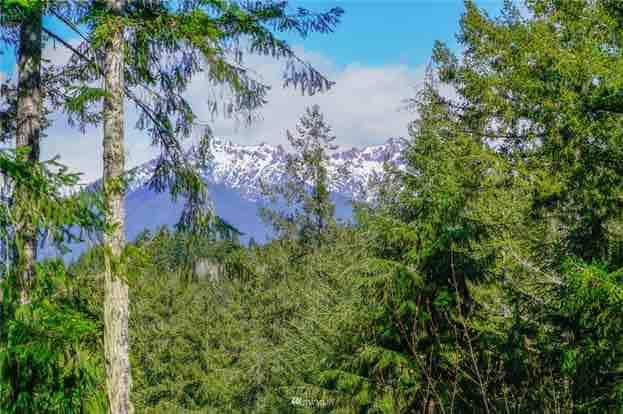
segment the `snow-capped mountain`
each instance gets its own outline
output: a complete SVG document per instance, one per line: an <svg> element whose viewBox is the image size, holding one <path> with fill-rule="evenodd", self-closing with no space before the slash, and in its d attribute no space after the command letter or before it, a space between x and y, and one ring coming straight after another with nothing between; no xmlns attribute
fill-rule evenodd
<svg viewBox="0 0 623 414"><path fill-rule="evenodd" d="M237 145L227 141L213 140L211 144L212 159L208 160L205 168L200 168L201 175L208 185L221 185L237 192L246 200L253 202L263 201L264 197L261 192L260 183L275 184L284 181L287 152L281 145L275 146L263 143L258 145L248 146ZM383 144L367 146L363 148L339 149L330 154L329 174L331 192L347 198L357 198L361 196L360 189L365 187L371 178L383 173L384 163L400 166L402 165L401 153L407 142L401 138L391 138ZM130 170L129 193L145 187L153 173L157 161L153 160ZM198 164L203 164L197 161L189 154L190 160ZM345 168L349 174L337 173Z"/></svg>
<svg viewBox="0 0 623 414"><path fill-rule="evenodd" d="M251 237L260 243L270 238L271 230L258 216L258 208L268 201L262 194L260 182L270 185L282 182L285 178L286 150L282 147L265 144L245 146L217 140L211 143L212 158L206 161L194 159L189 153L190 161L206 167L200 168L200 173L208 186L209 194L218 215L243 232L243 241L248 241ZM375 175L383 174L385 162L402 167L401 153L408 143L403 139L393 138L380 145L373 145L362 148L339 149L331 154L329 167L330 187L338 218L347 219L352 217L351 201L365 196L361 191ZM126 197L126 236L130 241L145 229L154 230L163 225L172 226L178 221L183 207L183 200L172 201L168 192L158 193L150 189L149 182L156 164L156 159L128 171L128 191ZM336 173L344 168L349 172L345 175Z"/></svg>

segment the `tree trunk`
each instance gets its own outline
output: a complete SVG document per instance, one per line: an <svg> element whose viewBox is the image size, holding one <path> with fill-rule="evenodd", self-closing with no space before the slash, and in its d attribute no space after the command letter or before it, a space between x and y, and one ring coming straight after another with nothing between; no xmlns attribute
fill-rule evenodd
<svg viewBox="0 0 623 414"><path fill-rule="evenodd" d="M124 243L124 192L121 180L124 170L124 71L123 50L124 44L123 27L119 17L123 11L124 1L118 0L108 0L107 4L112 16L109 21L111 32L104 51L104 85L107 95L104 99L103 179L105 198L107 228L104 235L105 261L105 283L104 316L105 332L104 341L107 376L107 391L110 414L124 414L134 412L130 401L131 377L131 370L129 358L129 336L128 332L129 302L128 286L124 275L119 273L123 266L118 266Z"/></svg>
<svg viewBox="0 0 623 414"><path fill-rule="evenodd" d="M435 412L435 401L433 398L429 398L426 403L425 412L425 414L434 414Z"/></svg>
<svg viewBox="0 0 623 414"><path fill-rule="evenodd" d="M28 158L33 164L39 161L42 106L41 81L42 29L42 13L40 7L33 7L23 21L20 27L20 32L18 66L18 89L16 127L16 149L29 148ZM27 303L29 287L34 279L37 253L37 243L36 230L27 217L18 226L17 233L20 245L17 252L19 278L20 298L21 303ZM16 187L16 192L23 191ZM26 193L19 196L27 196Z"/></svg>

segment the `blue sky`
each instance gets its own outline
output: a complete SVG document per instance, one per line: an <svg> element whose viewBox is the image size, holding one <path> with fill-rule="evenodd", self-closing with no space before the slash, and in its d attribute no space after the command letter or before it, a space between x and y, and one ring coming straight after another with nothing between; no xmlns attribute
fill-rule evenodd
<svg viewBox="0 0 623 414"><path fill-rule="evenodd" d="M302 0L291 4L319 11L339 6L346 11L342 21L335 33L328 35L313 35L306 39L288 35L286 39L295 44L302 44L308 50L321 51L339 65L347 65L355 62L368 65L393 64L407 64L413 66L424 64L429 57L434 40L443 40L456 51L457 47L455 35L458 29L458 22L463 10L463 0L340 0L336 1L314 0ZM48 18L45 24L64 38L71 38L71 32L52 18ZM6 50L0 62L0 71L7 73L11 71L14 65L13 52ZM481 0L476 3L493 14L499 10L503 0Z"/></svg>
<svg viewBox="0 0 623 414"><path fill-rule="evenodd" d="M332 7L338 6L344 9L345 13L342 20L335 33L326 36L316 35L304 40L305 47L315 50L320 50L340 64L344 65L354 62L371 65L388 64L406 64L414 66L426 63L435 40L445 41L452 49L457 49L455 34L458 30L459 19L464 9L463 0L353 0L331 1L300 1L301 6L314 10L326 10ZM502 0L481 0L476 4L493 14L502 6Z"/></svg>
<svg viewBox="0 0 623 414"><path fill-rule="evenodd" d="M462 0L292 0L290 4L320 11L338 5L346 11L336 33L325 35L315 34L305 40L291 36L286 37L301 57L309 61L337 84L328 93L307 97L294 90L281 88L283 63L260 57L249 57L246 63L261 75L263 81L274 86L267 97L268 103L260 112L262 120L249 127L241 128L230 120L210 118L206 98L213 90L202 76L197 76L189 89L187 96L200 120L211 123L216 137L240 144L286 144L285 131L293 128L307 105L319 104L337 137L338 144L348 147L382 143L390 137L408 136L408 124L418 115L405 110L405 100L411 98L424 78L424 67L430 58L431 50L435 40L445 41L453 50L459 51L455 36L459 28L459 20L464 8ZM47 159L60 154L62 161L76 171L83 172L86 181L98 178L101 171L101 128L91 128L83 134L68 126L60 113L52 116L53 123L42 146L42 156ZM127 164L131 167L147 161L157 154L143 133L133 128L136 114L128 104L126 132ZM14 52L6 50L0 57L0 80L8 75L14 67ZM62 46L49 44L44 54L49 59L60 64L69 56ZM502 0L478 0L477 4L494 16L503 4ZM46 26L61 34L68 35L57 21L47 20Z"/></svg>

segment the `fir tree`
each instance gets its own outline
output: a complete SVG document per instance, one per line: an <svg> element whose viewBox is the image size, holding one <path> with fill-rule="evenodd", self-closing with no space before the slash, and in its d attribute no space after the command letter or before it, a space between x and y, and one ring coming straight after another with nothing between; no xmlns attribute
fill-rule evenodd
<svg viewBox="0 0 623 414"><path fill-rule="evenodd" d="M221 220L214 220L204 183L185 158L179 138L190 135L197 117L182 95L194 74L205 70L214 86L224 86L232 96L233 102L226 106L226 114L246 113L249 117L262 104L268 87L253 79L242 65L242 55L237 45L241 36L250 36L250 52L290 59L286 81L311 94L329 87L331 83L312 67L301 61L286 43L278 40L269 28L273 24L277 31L297 31L304 36L313 31L328 32L337 22L342 10L334 9L325 14L311 15L301 8L293 17L286 12L286 3L265 3L181 2L176 9L163 2L129 3L111 0L104 6L98 2L93 3L85 19L93 27L87 47L93 58L86 63L104 77L104 190L109 229L105 241L108 254L105 311L106 360L108 364L108 391L111 412L130 412L129 392L131 385L127 334L128 304L128 290L122 274L116 273L123 267L114 263L120 260L123 243L123 99L126 95L140 110L139 126L151 132L153 142L161 147L162 152L151 184L158 190L169 188L173 197L185 194L187 207L180 220L180 228L200 229L217 224L220 230L226 228ZM147 89L149 99L145 101L136 98L133 88ZM199 151L202 155L207 148L208 135L200 142ZM103 46L103 56L98 55L98 45ZM218 102L214 102L214 111L218 111ZM168 59L172 65L163 65ZM124 36L131 33L128 40Z"/></svg>
<svg viewBox="0 0 623 414"><path fill-rule="evenodd" d="M6 257L0 268L0 285L2 292L0 305L0 411L8 413L39 412L43 413L97 411L105 406L98 391L100 376L95 344L99 333L89 314L81 306L74 285L60 260L37 263L29 289L27 302L23 301L22 266L10 257ZM79 241L74 228L93 231L102 231L102 223L97 213L101 208L95 195L88 193L67 194L62 191L77 184L79 175L67 173L65 168L56 161L34 162L29 158L27 150L16 151L2 149L0 153L0 182L2 186L2 198L0 202L0 243L8 250L21 256L24 246L17 234L25 224L36 231L35 235L40 240L46 239L62 248L65 243Z"/></svg>
<svg viewBox="0 0 623 414"><path fill-rule="evenodd" d="M286 182L273 188L266 188L265 193L277 201L284 201L291 212L266 209L262 209L261 213L266 221L271 222L280 236L300 241L303 245L317 246L321 244L329 232L335 229L336 223L334 215L335 209L329 188L328 164L330 152L336 148L331 130L318 106L315 105L307 109L297 125L295 134L287 130L287 138L294 152L289 154L286 163ZM347 169L343 168L337 172L345 174Z"/></svg>
<svg viewBox="0 0 623 414"><path fill-rule="evenodd" d="M256 110L265 102L264 98L269 87L254 78L251 69L244 66L240 38L246 37L249 52L286 60L285 84L294 86L309 94L328 89L332 83L295 54L287 43L279 39L275 33L293 31L302 36L315 32L330 32L337 23L342 12L339 8L316 14L300 8L291 14L285 2L200 2L190 1L173 4L166 2L93 1L69 3L68 12L63 13L54 5L47 10L85 41L77 48L52 31L44 28L45 34L74 52L73 60L61 72L68 75L57 95L72 119L80 124L105 122L105 170L104 191L106 203L107 227L105 239L110 258L108 264L106 318L109 398L111 412L126 412L130 410L129 397L130 379L127 346L127 294L120 256L123 245L123 100L127 99L139 108L139 127L150 132L152 141L163 150L151 182L156 190L170 189L173 198L184 194L187 206L179 223L181 229L231 231L219 220L214 218L203 183L185 157L180 138L189 136L197 125L197 119L182 94L195 73L205 72L216 89L220 89L232 100L221 103L219 93L209 103L214 113L238 117L245 121L252 121ZM208 147L209 134L204 134L197 149L203 156ZM103 89L91 87L90 82L105 78ZM103 117L97 115L97 104L104 98Z"/></svg>
<svg viewBox="0 0 623 414"><path fill-rule="evenodd" d="M124 141L124 62L125 48L123 20L123 13L126 3L121 0L108 0L106 6L108 12L102 23L106 27L107 38L104 44L103 58L104 88L106 95L103 103L104 133L103 144L104 148L103 155L104 166L103 177L103 187L105 202L105 217L108 228L104 234L105 264L104 331L104 347L107 375L106 381L110 413L129 414L133 412L130 396L132 383L130 365L128 325L129 313L129 290L126 278L119 266L125 237L124 230L124 206L123 177L125 164Z"/></svg>
<svg viewBox="0 0 623 414"><path fill-rule="evenodd" d="M28 148L28 159L33 163L39 160L42 110L41 72L42 38L42 10L40 4L34 4L29 8L25 8L20 27L20 39L18 49L18 74L16 120L16 149ZM24 275L22 279L22 302L28 302L28 287L33 281L35 270L35 263L37 259L37 247L36 230L26 225L16 231L22 235L23 243L20 261L23 268ZM24 191L20 187L15 191Z"/></svg>

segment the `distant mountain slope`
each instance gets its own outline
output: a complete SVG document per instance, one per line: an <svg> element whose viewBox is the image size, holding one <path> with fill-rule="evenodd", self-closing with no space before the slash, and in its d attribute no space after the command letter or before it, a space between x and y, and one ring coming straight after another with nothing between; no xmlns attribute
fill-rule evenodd
<svg viewBox="0 0 623 414"><path fill-rule="evenodd" d="M211 147L213 156L199 172L206 182L217 213L244 233L246 239L252 237L259 241L265 241L270 231L258 216L258 208L267 201L260 191L260 181L270 184L277 184L285 179L285 165L287 153L283 147L265 144L245 146L214 140ZM402 165L401 153L407 144L404 139L391 138L383 144L345 150L338 150L331 154L329 171L331 192L336 203L338 217L347 218L351 215L350 200L363 197L359 190L365 188L371 178L383 172L383 166L385 161L398 166ZM182 207L182 202L173 203L167 193L156 193L148 188L148 181L152 174L156 161L151 161L128 171L130 176L128 193L126 197L126 222L128 239L132 239L145 228L152 230L162 225L173 225L179 217ZM335 172L345 164L350 173L345 177Z"/></svg>
<svg viewBox="0 0 623 414"><path fill-rule="evenodd" d="M217 214L243 232L243 241L247 241L252 237L258 242L266 241L272 231L259 217L258 208L267 202L260 189L260 181L270 184L281 183L285 178L286 151L282 147L265 144L246 146L214 140L211 149L213 156L199 172L207 184L211 199L214 204ZM397 166L402 166L401 152L407 146L404 139L391 138L383 144L369 146L362 148L340 149L331 154L329 170L330 188L336 207L336 215L342 219L352 218L351 200L366 197L360 192L375 175L382 174L385 161ZM154 230L163 225L172 226L177 222L183 207L183 200L172 201L168 192L157 193L149 188L149 179L152 175L155 164L153 160L128 171L128 191L126 197L126 237L131 241L145 229ZM72 246L72 258L86 249L86 243L78 246ZM335 171L346 163L349 174L345 177ZM98 181L91 186L98 186Z"/></svg>
<svg viewBox="0 0 623 414"><path fill-rule="evenodd" d="M218 140L213 140L211 148L213 157L201 171L202 176L208 185L219 184L236 191L246 200L255 201L263 199L259 186L260 179L268 184L281 182L284 178L286 158L287 154L283 147L264 144L249 146L244 146ZM391 138L383 144L345 150L338 150L331 154L329 173L331 179L330 188L333 193L340 194L349 198L357 195L357 187L366 185L369 179L376 174L382 174L384 161L396 165L401 165L401 151L406 147L406 140ZM154 160L130 170L129 193L144 186L152 174L155 164ZM347 163L350 173L346 178L336 173L337 169Z"/></svg>

